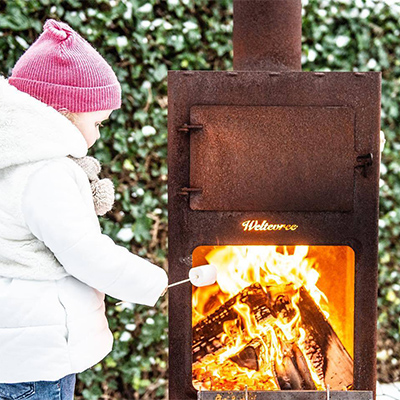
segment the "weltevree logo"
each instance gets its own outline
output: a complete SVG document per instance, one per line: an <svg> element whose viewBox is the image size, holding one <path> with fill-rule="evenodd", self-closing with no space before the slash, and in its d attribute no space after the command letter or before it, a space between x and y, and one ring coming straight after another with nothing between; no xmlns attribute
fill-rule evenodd
<svg viewBox="0 0 400 400"><path fill-rule="evenodd" d="M246 231L276 231L280 230L293 231L297 229L299 225L292 224L294 225L286 224L273 224L269 223L265 220L264 220L260 223L256 220L249 220L242 222L243 230Z"/></svg>

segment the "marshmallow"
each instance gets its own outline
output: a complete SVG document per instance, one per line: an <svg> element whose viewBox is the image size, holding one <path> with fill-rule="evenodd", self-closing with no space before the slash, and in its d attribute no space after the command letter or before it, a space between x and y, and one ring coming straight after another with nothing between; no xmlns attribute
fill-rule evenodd
<svg viewBox="0 0 400 400"><path fill-rule="evenodd" d="M217 278L217 268L212 264L208 264L197 267L192 268L189 272L189 278L192 285L199 287L211 285L215 283Z"/></svg>

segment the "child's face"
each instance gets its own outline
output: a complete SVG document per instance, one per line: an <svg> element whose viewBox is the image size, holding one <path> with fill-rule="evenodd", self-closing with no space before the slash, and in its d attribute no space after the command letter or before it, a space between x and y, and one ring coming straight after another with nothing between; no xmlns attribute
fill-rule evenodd
<svg viewBox="0 0 400 400"><path fill-rule="evenodd" d="M101 111L78 113L73 113L74 117L74 123L83 135L87 143L88 149L92 146L100 136L99 128L102 121L108 119L113 110L101 110Z"/></svg>

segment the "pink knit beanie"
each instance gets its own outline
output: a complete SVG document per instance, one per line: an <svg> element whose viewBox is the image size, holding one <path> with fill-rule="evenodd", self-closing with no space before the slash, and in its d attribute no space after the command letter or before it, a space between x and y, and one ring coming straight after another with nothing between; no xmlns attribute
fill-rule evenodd
<svg viewBox="0 0 400 400"><path fill-rule="evenodd" d="M115 74L110 66L100 54L84 39L67 24L53 19L47 19L43 27L43 32L18 60L13 69L8 82L16 88L57 109L66 108L72 112L89 112L103 110L113 110L121 107L121 87Z"/></svg>

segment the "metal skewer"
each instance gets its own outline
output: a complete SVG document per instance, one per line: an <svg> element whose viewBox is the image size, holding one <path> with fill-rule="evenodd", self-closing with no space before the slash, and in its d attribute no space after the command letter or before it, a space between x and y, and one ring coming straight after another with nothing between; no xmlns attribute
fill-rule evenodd
<svg viewBox="0 0 400 400"><path fill-rule="evenodd" d="M168 285L168 288L178 285L185 283L190 281L190 278L187 279L173 283L173 284Z"/></svg>

